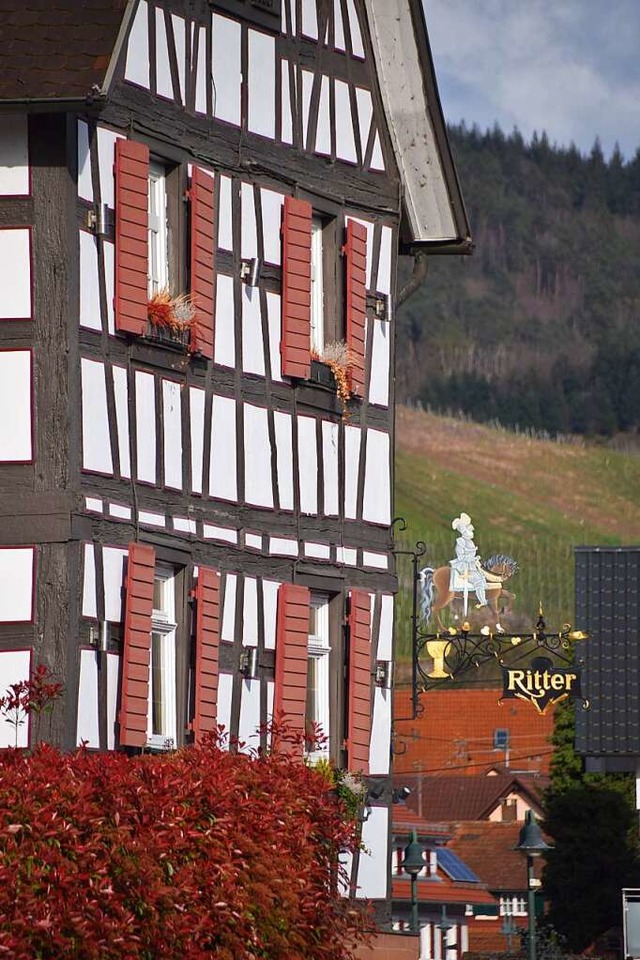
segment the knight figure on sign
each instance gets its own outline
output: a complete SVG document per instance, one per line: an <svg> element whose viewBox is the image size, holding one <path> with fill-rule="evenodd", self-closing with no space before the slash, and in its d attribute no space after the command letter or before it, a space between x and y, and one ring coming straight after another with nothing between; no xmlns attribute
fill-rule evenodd
<svg viewBox="0 0 640 960"><path fill-rule="evenodd" d="M485 609L493 622L496 632L501 633L505 631L500 623L500 601L509 601L515 598L514 594L504 588L503 582L517 572L518 566L514 559L504 554L494 554L482 564L474 538L475 531L470 516L462 511L460 515L452 521L452 529L458 533L455 545L455 558L449 561L449 565L436 568L426 567L420 571L421 597L421 615L426 623L434 613L441 629L445 629L438 613L451 604L455 620L459 619L459 608L461 603L464 619L468 616L470 594L474 594L477 609Z"/></svg>

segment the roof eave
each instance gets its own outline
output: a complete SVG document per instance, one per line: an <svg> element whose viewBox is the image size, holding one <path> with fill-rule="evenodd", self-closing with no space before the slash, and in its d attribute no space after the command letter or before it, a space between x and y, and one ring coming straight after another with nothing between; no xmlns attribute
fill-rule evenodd
<svg viewBox="0 0 640 960"><path fill-rule="evenodd" d="M440 153L442 165L454 219L459 240L438 244L441 248L433 252L448 253L471 253L473 248L470 226L452 153L436 80L435 69L429 41L427 27L422 0L408 0L413 20L413 27L418 49L433 131ZM417 240L412 245L422 245L422 241Z"/></svg>

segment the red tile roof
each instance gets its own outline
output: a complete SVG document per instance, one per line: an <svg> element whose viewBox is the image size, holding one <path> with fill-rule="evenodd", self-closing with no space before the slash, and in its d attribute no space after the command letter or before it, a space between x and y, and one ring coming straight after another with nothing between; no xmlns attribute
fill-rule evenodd
<svg viewBox="0 0 640 960"><path fill-rule="evenodd" d="M417 898L420 903L453 904L462 904L490 905L495 906L496 900L487 890L483 884L476 884L457 882L446 879L441 881L423 880L419 878L417 882ZM392 898L399 900L410 900L411 894L411 880L398 877L394 877L392 881Z"/></svg>
<svg viewBox="0 0 640 960"><path fill-rule="evenodd" d="M406 751L394 756L394 773L477 774L498 766L503 767L506 759L505 751L493 749L493 733L497 728L508 729L510 743L508 759L510 772L525 771L548 774L552 748L549 739L553 731L553 706L542 716L528 703L517 700L498 702L501 691L495 688L471 689L437 689L422 695L421 700L424 711L416 720L402 720L410 715L410 691L405 688L396 691L394 703L397 743L406 745Z"/></svg>
<svg viewBox="0 0 640 960"><path fill-rule="evenodd" d="M84 98L91 93L93 86L102 84L116 40L127 0L0 0L0 101L10 99L37 99Z"/></svg>
<svg viewBox="0 0 640 960"><path fill-rule="evenodd" d="M411 793L405 804L429 821L476 820L487 819L492 811L499 805L502 799L513 793L518 794L538 812L541 808L541 792L548 783L548 777L534 778L529 775L518 777L505 773L496 775L464 776L443 775L437 776L401 776L402 783L411 787Z"/></svg>
<svg viewBox="0 0 640 960"><path fill-rule="evenodd" d="M487 886L494 893L506 892L517 893L522 891L524 896L527 888L527 875L526 858L514 848L518 842L522 823L515 822L509 823L482 821L472 821L448 825L453 837L446 845L455 852ZM542 857L535 865L536 875L540 875L544 861Z"/></svg>

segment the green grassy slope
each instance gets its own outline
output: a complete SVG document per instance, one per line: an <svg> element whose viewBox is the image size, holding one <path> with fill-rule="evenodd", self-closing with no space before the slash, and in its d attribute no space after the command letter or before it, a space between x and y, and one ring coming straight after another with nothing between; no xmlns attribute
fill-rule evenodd
<svg viewBox="0 0 640 960"><path fill-rule="evenodd" d="M397 411L395 515L405 517L409 529L398 537L404 547L422 539L427 546L424 564L441 565L453 557L455 537L450 521L463 510L470 514L476 529L475 541L483 558L499 551L517 558L521 570L508 585L516 594L514 628L519 630L534 620L541 600L549 629L566 622L574 623L573 574L573 547L577 545L608 545L640 543L640 457L577 442L542 440L452 418L401 408ZM400 649L406 648L407 630L402 627L409 609L406 595L399 599ZM402 588L409 585L409 568L401 557L398 570Z"/></svg>

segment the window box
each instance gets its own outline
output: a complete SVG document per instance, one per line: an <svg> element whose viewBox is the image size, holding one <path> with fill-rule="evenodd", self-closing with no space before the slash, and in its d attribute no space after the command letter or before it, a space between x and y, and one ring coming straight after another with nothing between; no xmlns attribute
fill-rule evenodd
<svg viewBox="0 0 640 960"><path fill-rule="evenodd" d="M334 392L336 391L336 382L334 373L329 365L320 360L312 359L310 371L310 381L327 388Z"/></svg>

